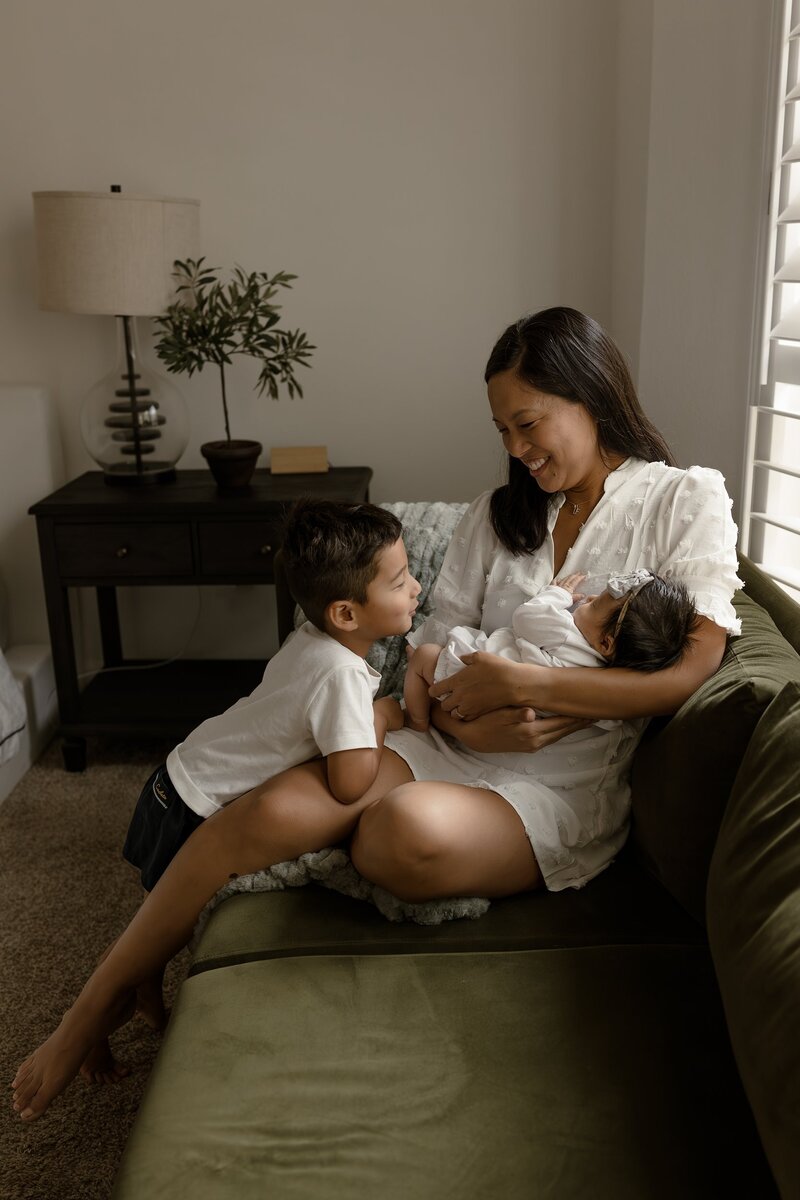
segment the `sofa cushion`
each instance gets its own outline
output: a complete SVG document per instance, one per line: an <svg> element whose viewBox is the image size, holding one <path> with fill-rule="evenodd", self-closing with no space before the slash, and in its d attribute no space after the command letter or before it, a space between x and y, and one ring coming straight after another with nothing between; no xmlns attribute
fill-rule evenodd
<svg viewBox="0 0 800 1200"><path fill-rule="evenodd" d="M720 824L743 753L765 708L787 682L800 681L800 657L779 632L768 613L744 593L737 593L734 603L742 624L742 635L729 643L719 670L692 696L672 719L653 721L634 758L632 774L633 816L632 836L647 866L699 922L704 920L707 873Z"/></svg>
<svg viewBox="0 0 800 1200"><path fill-rule="evenodd" d="M246 962L190 977L181 990L114 1187L114 1200L149 1200L156 1196L197 1200L357 1200L375 1196L385 1200L529 1200L533 1196L555 1200L702 1200L721 1195L775 1196L729 1049L708 954L704 946L609 946L563 950L501 951L496 953L316 954Z"/></svg>
<svg viewBox="0 0 800 1200"><path fill-rule="evenodd" d="M212 912L193 952L192 975L240 963L298 954L492 952L499 950L551 949L616 944L663 944L706 945L705 933L625 849L611 867L591 882L591 887L553 892L542 891L494 900L488 911L477 920L461 919L427 927L410 921L390 922L372 905L311 884L281 892L238 894L228 898Z"/></svg>
<svg viewBox="0 0 800 1200"><path fill-rule="evenodd" d="M800 686L789 683L769 706L756 729L740 769L719 835L708 880L708 932L737 1062L765 1147L782 1194L795 1196L800 1185L800 1012L800 706Z"/></svg>

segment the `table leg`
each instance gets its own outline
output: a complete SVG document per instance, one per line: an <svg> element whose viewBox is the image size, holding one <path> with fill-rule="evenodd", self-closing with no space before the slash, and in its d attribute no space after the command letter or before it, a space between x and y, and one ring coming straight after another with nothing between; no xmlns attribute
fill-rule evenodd
<svg viewBox="0 0 800 1200"><path fill-rule="evenodd" d="M123 659L116 592L116 588L112 586L97 586L96 593L104 666L108 667L121 665Z"/></svg>

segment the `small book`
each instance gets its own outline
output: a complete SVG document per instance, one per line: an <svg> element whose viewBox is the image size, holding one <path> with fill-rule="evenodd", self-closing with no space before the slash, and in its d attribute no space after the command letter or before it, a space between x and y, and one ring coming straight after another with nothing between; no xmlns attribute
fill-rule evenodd
<svg viewBox="0 0 800 1200"><path fill-rule="evenodd" d="M326 446L308 446L306 447L284 447L271 449L270 469L272 474L290 474L325 473L329 468Z"/></svg>

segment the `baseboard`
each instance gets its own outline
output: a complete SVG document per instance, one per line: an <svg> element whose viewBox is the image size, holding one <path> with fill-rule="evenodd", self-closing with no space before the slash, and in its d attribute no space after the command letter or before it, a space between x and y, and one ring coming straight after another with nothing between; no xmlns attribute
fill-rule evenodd
<svg viewBox="0 0 800 1200"><path fill-rule="evenodd" d="M0 805L4 801L51 740L57 717L57 706L52 658L49 645L29 644L9 647L5 652L5 657L15 677L22 686L26 705L27 724L22 734L19 749L7 762L0 765Z"/></svg>

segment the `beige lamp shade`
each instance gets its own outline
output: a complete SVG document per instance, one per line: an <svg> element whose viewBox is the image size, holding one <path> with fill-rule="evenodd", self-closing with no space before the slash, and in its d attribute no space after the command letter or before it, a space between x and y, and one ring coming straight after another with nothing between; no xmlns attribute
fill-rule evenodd
<svg viewBox="0 0 800 1200"><path fill-rule="evenodd" d="M175 300L174 260L199 257L199 201L166 197L141 196L117 192L34 192L33 197L38 269L38 302L41 309L76 313L139 316L156 316Z"/></svg>

